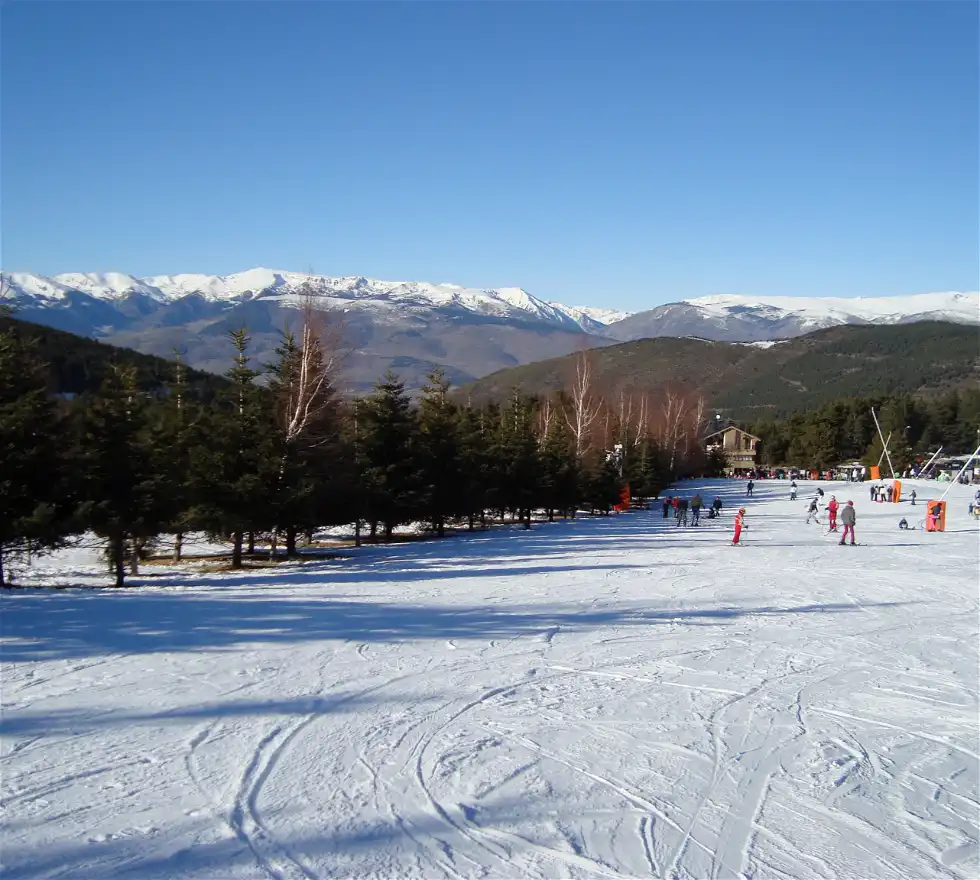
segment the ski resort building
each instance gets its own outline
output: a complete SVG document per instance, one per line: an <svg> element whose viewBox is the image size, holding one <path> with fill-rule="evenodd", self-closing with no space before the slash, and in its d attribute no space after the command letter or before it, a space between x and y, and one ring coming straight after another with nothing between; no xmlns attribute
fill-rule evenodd
<svg viewBox="0 0 980 880"><path fill-rule="evenodd" d="M703 440L707 452L720 451L725 457L729 475L743 475L754 471L759 466L759 446L761 439L733 425L729 426L706 436Z"/></svg>

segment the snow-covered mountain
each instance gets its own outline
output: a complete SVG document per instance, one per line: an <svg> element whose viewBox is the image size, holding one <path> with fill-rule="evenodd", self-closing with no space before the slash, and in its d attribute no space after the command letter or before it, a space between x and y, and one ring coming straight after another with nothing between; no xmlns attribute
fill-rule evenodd
<svg viewBox="0 0 980 880"><path fill-rule="evenodd" d="M164 356L178 344L187 349L190 364L220 371L229 363L225 332L233 324L246 326L255 339L257 360L271 352L279 330L289 319L289 312L309 296L318 307L343 313L357 386L364 387L391 366L414 386L435 363L445 367L451 379L463 381L504 368L564 354L584 347L657 336L698 337L713 340L750 342L784 339L838 324L901 323L929 320L980 323L980 296L976 293L935 293L883 298L812 298L717 295L666 304L638 313L544 301L520 288L476 289L449 283L386 281L357 276L337 277L258 268L223 276L188 274L137 277L121 273L69 273L48 277L24 273L3 273L3 294L22 318Z"/></svg>
<svg viewBox="0 0 980 880"><path fill-rule="evenodd" d="M415 309L461 309L475 314L544 321L571 330L594 332L628 314L611 310L568 307L556 302L544 302L520 288L477 289L446 283L384 281L356 276L334 277L257 268L223 277L194 274L164 275L141 278L121 273L64 273L49 278L25 273L7 273L2 278L16 305L55 308L61 306L76 307L78 292L105 303L121 303L133 297L143 297L161 305L171 304L192 295L207 303L232 305L262 299L296 306L299 297L310 293L322 307L375 309L379 311Z"/></svg>
<svg viewBox="0 0 980 880"><path fill-rule="evenodd" d="M855 298L752 297L741 295L714 295L663 305L650 310L632 314L608 327L605 333L623 341L653 337L681 337L692 336L721 341L762 341L788 338L841 324L895 324L928 321L946 321L969 324L980 324L980 292L944 292L891 297Z"/></svg>
<svg viewBox="0 0 980 880"><path fill-rule="evenodd" d="M14 272L2 275L4 295L21 318L167 357L176 345L186 350L190 364L219 372L229 366L228 328L245 325L253 340L253 359L260 363L270 360L279 332L290 320L290 312L309 298L317 308L343 314L345 340L351 349L347 373L351 387L363 390L392 366L410 387L419 386L434 365L444 367L450 379L460 383L499 369L614 341L605 335L606 324L621 315L602 309L573 308L539 299L520 288L475 289L447 283L385 281L360 277L335 277L258 268L225 276L185 274L141 278L120 273L70 273L49 277Z"/></svg>

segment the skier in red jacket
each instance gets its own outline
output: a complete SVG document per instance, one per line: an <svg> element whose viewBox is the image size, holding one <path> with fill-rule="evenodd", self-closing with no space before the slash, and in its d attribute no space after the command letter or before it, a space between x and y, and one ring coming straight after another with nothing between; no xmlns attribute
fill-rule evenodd
<svg viewBox="0 0 980 880"><path fill-rule="evenodd" d="M829 531L833 532L837 531L837 513L839 508L839 504L834 496L832 495L828 504L827 507L829 519Z"/></svg>
<svg viewBox="0 0 980 880"><path fill-rule="evenodd" d="M743 529L748 527L744 525L745 508L740 508L735 518L734 524L735 528L732 545L738 545L741 533Z"/></svg>

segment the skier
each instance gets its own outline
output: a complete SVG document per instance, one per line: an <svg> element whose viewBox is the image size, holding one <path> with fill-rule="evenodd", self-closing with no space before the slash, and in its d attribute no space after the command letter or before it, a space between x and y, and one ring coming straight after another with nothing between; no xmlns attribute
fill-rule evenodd
<svg viewBox="0 0 980 880"><path fill-rule="evenodd" d="M668 494L663 501L663 518L668 518L668 514L671 506L671 498Z"/></svg>
<svg viewBox="0 0 980 880"><path fill-rule="evenodd" d="M703 505L703 500L701 495L698 492L691 501L692 521L692 526L697 526L699 523L700 512Z"/></svg>
<svg viewBox="0 0 980 880"><path fill-rule="evenodd" d="M903 530L908 530L909 526L906 518L903 517L898 523L898 527Z"/></svg>
<svg viewBox="0 0 980 880"><path fill-rule="evenodd" d="M712 505L717 515L719 516L723 505L721 498L716 496L714 500Z"/></svg>
<svg viewBox="0 0 980 880"><path fill-rule="evenodd" d="M791 484L791 489L790 500L793 501L797 500L797 485L794 479Z"/></svg>
<svg viewBox="0 0 980 880"><path fill-rule="evenodd" d="M679 498L676 515L677 519L675 527L678 527L682 525L687 526L688 516L688 509L689 503L686 498Z"/></svg>
<svg viewBox="0 0 980 880"><path fill-rule="evenodd" d="M913 506L915 506L915 502L917 495L916 490L913 488L910 494L911 504Z"/></svg>
<svg viewBox="0 0 980 880"><path fill-rule="evenodd" d="M836 522L839 505L834 495L832 495L827 506L829 521L829 531L833 532L837 531L837 522Z"/></svg>
<svg viewBox="0 0 980 880"><path fill-rule="evenodd" d="M740 508L735 518L734 525L735 529L732 543L733 547L739 545L740 536L743 529L748 527L744 524L745 508Z"/></svg>
<svg viewBox="0 0 980 880"><path fill-rule="evenodd" d="M873 481L870 486L870 501L876 501L877 487Z"/></svg>
<svg viewBox="0 0 980 880"><path fill-rule="evenodd" d="M747 496L751 497L753 493L754 483L752 479L749 479L747 486Z"/></svg>
<svg viewBox="0 0 980 880"><path fill-rule="evenodd" d="M849 532L850 534L850 542L852 546L855 544L855 534L854 530L856 519L856 513L854 509L853 502L849 500L844 508L841 512L841 522L844 526L844 531L840 541L840 545L844 545Z"/></svg>
<svg viewBox="0 0 980 880"><path fill-rule="evenodd" d="M806 523L809 524L812 518L818 525L820 523L819 518L819 511L817 498L815 497L811 499L808 509L808 513Z"/></svg>

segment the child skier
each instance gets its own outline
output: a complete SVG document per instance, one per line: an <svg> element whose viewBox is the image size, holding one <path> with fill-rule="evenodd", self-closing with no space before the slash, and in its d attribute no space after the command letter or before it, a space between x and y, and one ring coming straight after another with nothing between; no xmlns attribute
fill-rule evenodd
<svg viewBox="0 0 980 880"><path fill-rule="evenodd" d="M812 518L819 525L819 511L817 498L815 497L811 499L808 509L808 513L806 523L809 524Z"/></svg>
<svg viewBox="0 0 980 880"><path fill-rule="evenodd" d="M739 541L742 530L747 527L744 522L745 512L745 508L740 508L735 518L734 525L735 530L732 545L735 546L739 545Z"/></svg>
<svg viewBox="0 0 980 880"><path fill-rule="evenodd" d="M837 531L837 522L836 522L839 505L835 496L832 495L827 506L829 521L829 531L833 532Z"/></svg>
<svg viewBox="0 0 980 880"><path fill-rule="evenodd" d="M797 500L797 485L795 479L791 484L790 500L793 501Z"/></svg>

